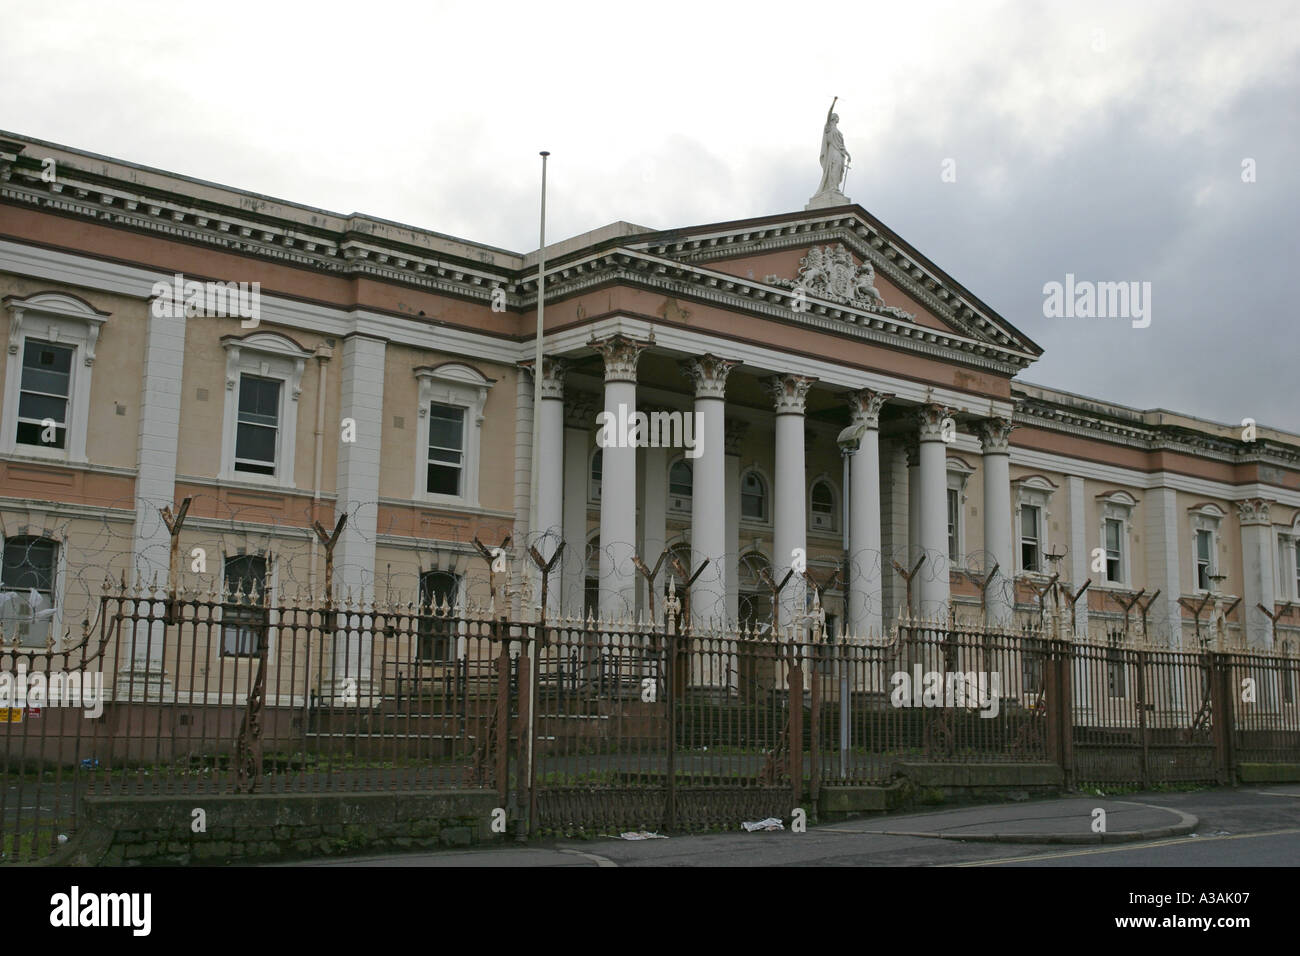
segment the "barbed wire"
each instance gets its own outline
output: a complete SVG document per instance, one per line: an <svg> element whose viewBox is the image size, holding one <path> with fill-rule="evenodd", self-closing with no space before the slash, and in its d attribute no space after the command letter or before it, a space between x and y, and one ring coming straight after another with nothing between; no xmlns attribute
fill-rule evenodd
<svg viewBox="0 0 1300 956"><path fill-rule="evenodd" d="M850 614L883 629L906 613L923 620L980 621L1040 627L1049 616L1070 615L1070 596L1078 600L1090 634L1133 636L1174 646L1200 627L1183 617L1173 620L1170 599L1135 607L1095 608L1076 582L1045 574L1013 576L982 549L952 556L911 545L876 552L805 548L800 558L778 561L765 541L712 558L697 549L679 531L655 553L641 553L632 541L600 545L597 531L577 546L551 531L511 538L513 520L505 515L474 518L378 502L350 503L346 511L348 543L374 558L355 559L347 546L333 557L333 588L364 598L419 606L459 600L530 612L541 606L543 588L529 550L554 561L544 583L549 614L571 618L630 619L660 615L669 589L677 590L692 621L708 626L773 626L824 613L828 633L853 631ZM44 503L0 509L0 528L5 548L0 577L0 625L10 634L26 619L33 642L43 641L42 621L57 622L63 637L83 622L93 622L105 587L126 582L221 591L232 576L264 568L265 586L281 595L321 593L327 562L315 521L333 511L332 503L305 500L285 510L233 503L220 494L201 493L191 496L175 560L165 509L136 506L136 500L122 497L101 508L68 514ZM416 520L437 533L425 537L409 533ZM1244 631L1244 625L1224 620L1219 627ZM1279 619L1276 633L1289 635L1291 628ZM1107 590L1108 598L1136 593Z"/></svg>

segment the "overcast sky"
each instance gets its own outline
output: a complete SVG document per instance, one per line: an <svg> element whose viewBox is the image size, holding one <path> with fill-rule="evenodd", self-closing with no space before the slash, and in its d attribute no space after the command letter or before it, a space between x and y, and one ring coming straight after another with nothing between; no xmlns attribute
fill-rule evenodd
<svg viewBox="0 0 1300 956"><path fill-rule="evenodd" d="M1228 423L1244 417L1300 432L1300 310L1294 290L1300 247L1300 4L1236 1L1212 3L814 3L471 3L32 3L0 0L0 128L337 212L362 212L524 252L537 247L539 149L551 149L548 239L554 241L619 219L663 229L802 209L818 184L820 129L832 95L852 161L844 191L1046 349L1023 379L1140 407L1165 407ZM1151 323L1142 329L1125 319L1045 318L1043 286L1069 273L1079 280L1151 282ZM1256 182L1242 182L1244 160L1253 160ZM949 158L957 181L940 177Z"/></svg>

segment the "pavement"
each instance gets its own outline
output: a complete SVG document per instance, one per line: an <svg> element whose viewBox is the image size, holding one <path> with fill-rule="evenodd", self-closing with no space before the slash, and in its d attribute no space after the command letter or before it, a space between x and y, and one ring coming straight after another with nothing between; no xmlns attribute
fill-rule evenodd
<svg viewBox="0 0 1300 956"><path fill-rule="evenodd" d="M613 834L597 839L498 844L463 850L310 861L294 865L345 867L413 867L883 866L1300 866L1300 784L1136 794L1120 798L1072 795L1064 798L937 810L932 812L878 815L808 827L805 832L769 831L672 835L669 839L626 841Z"/></svg>
<svg viewBox="0 0 1300 956"><path fill-rule="evenodd" d="M1177 809L1147 803L1096 797L1079 798L973 807L822 827L828 832L846 832L1000 843L1065 844L1109 843L1154 839L1192 833L1200 822L1196 816Z"/></svg>

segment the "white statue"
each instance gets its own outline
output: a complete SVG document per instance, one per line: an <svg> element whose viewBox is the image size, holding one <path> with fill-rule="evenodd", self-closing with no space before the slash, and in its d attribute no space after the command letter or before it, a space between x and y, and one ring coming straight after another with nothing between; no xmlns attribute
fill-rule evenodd
<svg viewBox="0 0 1300 956"><path fill-rule="evenodd" d="M822 179L816 195L831 194L840 194L850 159L849 155L845 148L843 136L837 127L839 116L832 111L838 98L835 97L828 112L824 129L819 160L823 171Z"/></svg>

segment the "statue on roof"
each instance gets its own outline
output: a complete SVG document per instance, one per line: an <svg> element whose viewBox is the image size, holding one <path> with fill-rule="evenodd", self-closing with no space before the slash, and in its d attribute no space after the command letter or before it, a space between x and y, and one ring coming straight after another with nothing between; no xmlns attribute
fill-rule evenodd
<svg viewBox="0 0 1300 956"><path fill-rule="evenodd" d="M841 192L851 158L845 147L843 136L838 127L839 116L834 112L834 106L839 98L835 96L829 109L824 127L819 160L822 168L822 177L817 191L805 208L809 209L849 204L850 200Z"/></svg>

